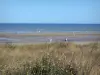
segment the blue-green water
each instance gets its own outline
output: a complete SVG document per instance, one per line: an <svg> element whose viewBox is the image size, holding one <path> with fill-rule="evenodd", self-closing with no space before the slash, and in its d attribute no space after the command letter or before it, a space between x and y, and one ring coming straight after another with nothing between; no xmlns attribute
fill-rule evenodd
<svg viewBox="0 0 100 75"><path fill-rule="evenodd" d="M75 31L100 31L100 24L57 24L47 23L49 24L43 23L45 24L41 23L36 24L38 23L34 24L36 23L0 23L0 32L17 32L22 33L35 32L39 31L44 32L60 32Z"/></svg>

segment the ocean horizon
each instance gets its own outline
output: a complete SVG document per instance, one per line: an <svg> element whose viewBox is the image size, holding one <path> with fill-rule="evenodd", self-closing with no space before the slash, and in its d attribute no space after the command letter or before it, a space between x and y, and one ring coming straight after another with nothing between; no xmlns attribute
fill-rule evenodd
<svg viewBox="0 0 100 75"><path fill-rule="evenodd" d="M72 31L78 32L82 32L86 31L90 32L94 31L95 32L100 32L100 24L73 24L59 23L0 23L0 32L13 33L17 33L15 32L20 33L26 33L41 32L74 32Z"/></svg>

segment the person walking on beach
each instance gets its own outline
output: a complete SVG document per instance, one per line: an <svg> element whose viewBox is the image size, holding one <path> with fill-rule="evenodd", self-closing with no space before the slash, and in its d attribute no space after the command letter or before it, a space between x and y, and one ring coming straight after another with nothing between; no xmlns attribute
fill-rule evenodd
<svg viewBox="0 0 100 75"><path fill-rule="evenodd" d="M51 43L52 42L52 38L49 38L49 43Z"/></svg>
<svg viewBox="0 0 100 75"><path fill-rule="evenodd" d="M68 42L68 39L66 37L65 42Z"/></svg>
<svg viewBox="0 0 100 75"><path fill-rule="evenodd" d="M52 37L50 40L50 44L52 41Z"/></svg>

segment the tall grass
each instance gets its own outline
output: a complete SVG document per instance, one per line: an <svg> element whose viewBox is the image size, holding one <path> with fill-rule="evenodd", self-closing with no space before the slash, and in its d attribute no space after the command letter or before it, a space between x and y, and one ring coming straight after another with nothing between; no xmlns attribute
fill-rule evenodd
<svg viewBox="0 0 100 75"><path fill-rule="evenodd" d="M49 44L45 43L47 44L30 45L16 45L12 44L0 45L0 75L100 75L100 44L98 43L93 43L85 45L77 45L73 43L53 43Z"/></svg>

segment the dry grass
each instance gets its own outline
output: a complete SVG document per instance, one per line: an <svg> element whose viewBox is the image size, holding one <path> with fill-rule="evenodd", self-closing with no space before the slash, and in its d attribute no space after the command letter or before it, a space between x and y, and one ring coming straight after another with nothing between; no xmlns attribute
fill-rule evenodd
<svg viewBox="0 0 100 75"><path fill-rule="evenodd" d="M100 44L98 43L94 43L86 45L77 45L73 43L52 43L50 44L29 45L11 45L13 44L0 45L0 75L100 75Z"/></svg>

